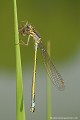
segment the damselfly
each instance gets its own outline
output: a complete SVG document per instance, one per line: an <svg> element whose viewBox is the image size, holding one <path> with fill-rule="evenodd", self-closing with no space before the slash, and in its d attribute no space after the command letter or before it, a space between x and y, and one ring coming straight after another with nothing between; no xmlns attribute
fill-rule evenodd
<svg viewBox="0 0 80 120"><path fill-rule="evenodd" d="M43 59L43 61L45 65L46 69L51 81L52 81L52 82L56 87L57 88L60 90L63 90L65 86L64 85L64 81L60 74L56 69L49 56L42 42L41 37L32 25L27 22L26 24L21 26L19 29L19 35L20 33L23 37L24 36L28 35L28 38L27 43L26 43L22 41L21 42L20 44L24 45L28 45L30 38L31 37L32 37L35 43L35 47L33 48L35 48L34 57L34 68L33 72L32 85L31 100L31 106L30 111L33 112L35 111L35 89L36 75L36 62L37 62L36 60L37 56L37 52L38 46L40 47Z"/></svg>

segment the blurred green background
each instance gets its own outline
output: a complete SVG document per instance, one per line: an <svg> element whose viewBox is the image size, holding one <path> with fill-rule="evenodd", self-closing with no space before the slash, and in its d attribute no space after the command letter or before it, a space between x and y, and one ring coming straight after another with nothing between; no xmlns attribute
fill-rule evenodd
<svg viewBox="0 0 80 120"><path fill-rule="evenodd" d="M51 104L52 108L52 116L50 117L65 117L63 116L70 117L80 117L80 104L79 106L80 97L79 90L80 78L79 73L80 75L80 0L46 0L48 1L42 0L33 0L35 1L29 0L17 0L18 18L19 25L26 24L20 21L27 21L33 24L42 37L42 40L46 49L48 39L51 43L51 57L54 62L62 75L65 81L66 88L63 92L59 92L54 88L52 84L51 85L51 96L52 100ZM15 53L14 32L14 28L13 7L13 1L8 0L8 1L2 0L0 6L0 39L0 120L12 120L16 119L16 113L15 90L16 86L15 81L16 83L15 64ZM40 52L40 49L38 49L37 62L37 69L36 102L36 112L33 114L29 112L30 102L31 84L33 69L34 46L34 43L32 39L31 39L28 47L23 46L19 46L21 47L21 54L23 71L24 89L25 106L26 110L26 115L28 120L36 119L38 120L43 119L41 120L46 120L46 74L45 70L43 66L42 59ZM20 36L20 39L26 41L28 37L24 37Z"/></svg>

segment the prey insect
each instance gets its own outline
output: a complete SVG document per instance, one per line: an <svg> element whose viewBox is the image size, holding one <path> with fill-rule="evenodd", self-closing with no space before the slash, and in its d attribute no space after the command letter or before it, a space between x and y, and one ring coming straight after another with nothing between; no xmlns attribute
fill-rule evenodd
<svg viewBox="0 0 80 120"><path fill-rule="evenodd" d="M34 41L35 45L34 46L35 51L34 49L34 67L33 71L32 84L31 99L31 106L30 111L33 112L35 111L35 90L36 76L36 65L37 59L36 61L37 55L37 50L39 45L42 55L43 61L45 65L47 72L50 78L50 79L54 85L55 86L60 90L63 90L65 86L64 85L64 81L62 77L55 67L50 58L42 42L41 37L32 25L27 22L26 24L21 26L18 31L19 31L19 35L20 33L23 37L24 36L28 35L28 38L27 43L26 43L22 41L21 42L20 44L24 45L28 45L29 43L30 37L32 37Z"/></svg>

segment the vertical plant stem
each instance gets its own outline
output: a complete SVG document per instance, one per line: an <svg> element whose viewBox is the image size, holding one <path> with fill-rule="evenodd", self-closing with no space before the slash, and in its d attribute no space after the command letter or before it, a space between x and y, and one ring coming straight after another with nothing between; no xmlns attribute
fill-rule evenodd
<svg viewBox="0 0 80 120"><path fill-rule="evenodd" d="M15 45L16 59L16 120L25 120L25 113L23 101L23 90L22 75L21 60L20 52L20 48L18 43L19 43L18 27L18 22L17 13L17 9L16 0L13 0L14 8L14 24L15 38Z"/></svg>
<svg viewBox="0 0 80 120"><path fill-rule="evenodd" d="M50 120L51 114L51 101L50 88L50 81L48 77L47 82L47 120ZM47 50L50 57L50 41L48 41L47 44Z"/></svg>

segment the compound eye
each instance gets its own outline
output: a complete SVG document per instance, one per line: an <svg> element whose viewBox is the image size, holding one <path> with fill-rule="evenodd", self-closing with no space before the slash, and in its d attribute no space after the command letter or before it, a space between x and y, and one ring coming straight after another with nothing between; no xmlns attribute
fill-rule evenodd
<svg viewBox="0 0 80 120"><path fill-rule="evenodd" d="M25 29L23 29L23 35L25 33Z"/></svg>

